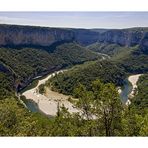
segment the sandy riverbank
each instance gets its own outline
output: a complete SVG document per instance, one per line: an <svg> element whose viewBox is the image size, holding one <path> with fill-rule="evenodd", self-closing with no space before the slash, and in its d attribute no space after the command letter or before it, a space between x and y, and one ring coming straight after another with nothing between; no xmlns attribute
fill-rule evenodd
<svg viewBox="0 0 148 148"><path fill-rule="evenodd" d="M139 79L139 77L143 74L135 74L137 75L132 75L128 77L128 81L132 84L132 90L130 94L128 95L129 99L127 100L126 105L132 104L131 103L130 99L134 97L135 93L135 91L137 88L137 83Z"/></svg>
<svg viewBox="0 0 148 148"><path fill-rule="evenodd" d="M130 98L134 97L134 94L137 87L137 83L139 79L139 77L143 74L136 74L138 75L133 75L128 77L128 81L131 83L133 88L132 89L131 93L129 95Z"/></svg>
<svg viewBox="0 0 148 148"><path fill-rule="evenodd" d="M34 101L34 102L38 104L39 109L44 113L48 115L55 116L57 112L58 103L60 106L64 105L67 109L68 107L68 111L72 113L74 112L78 112L78 111L73 105L73 104L68 101L69 96L64 95L57 92L52 91L49 89L47 89L47 91L46 96L41 94L39 94L37 90L38 90L39 85L44 84L45 84L45 82L57 73L62 72L63 72L62 70L57 72L56 72L52 74L51 74L45 78L41 80L39 80L38 85L34 88L26 91L21 95L23 95L27 98L25 99L30 99Z"/></svg>

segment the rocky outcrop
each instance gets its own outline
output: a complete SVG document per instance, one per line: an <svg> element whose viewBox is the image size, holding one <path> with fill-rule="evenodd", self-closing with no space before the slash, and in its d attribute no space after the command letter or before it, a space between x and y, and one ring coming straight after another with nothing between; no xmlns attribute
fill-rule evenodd
<svg viewBox="0 0 148 148"><path fill-rule="evenodd" d="M110 30L104 33L103 33L99 36L99 40L98 41L100 42L112 44L117 44L123 46L134 46L139 44L144 36L145 32L145 31L137 29L136 31L131 29L132 30L128 29L123 29L121 30Z"/></svg>
<svg viewBox="0 0 148 148"><path fill-rule="evenodd" d="M100 31L96 29L88 30L90 29L75 29L73 30L75 38L74 38L76 42L77 42L82 45L86 46L94 43L97 42L101 43L116 44L123 46L129 46L127 47L138 45L143 43L141 41L147 39L148 28L130 28L128 29L113 29Z"/></svg>
<svg viewBox="0 0 148 148"><path fill-rule="evenodd" d="M145 35L141 41L140 44L140 49L142 53L147 54L148 54L148 33L145 33Z"/></svg>
<svg viewBox="0 0 148 148"><path fill-rule="evenodd" d="M39 27L25 26L9 25L0 25L0 45L3 46L14 46L21 45L43 46L49 46L53 43L59 41L68 41L73 40L74 35L72 34L74 33L67 29L51 28L43 27Z"/></svg>
<svg viewBox="0 0 148 148"><path fill-rule="evenodd" d="M87 29L73 29L74 35L75 37L74 38L76 42L82 45L86 46L94 43L97 42L101 33L91 30Z"/></svg>
<svg viewBox="0 0 148 148"><path fill-rule="evenodd" d="M44 46L48 47L52 45L58 45L59 43L68 42L74 41L84 46L86 46L95 43L95 42L117 44L123 46L133 46L141 44L142 49L144 47L145 49L145 44L147 47L147 37L148 29L146 28L140 28L120 29L103 30L97 29L67 29L43 27L24 26L10 25L0 25L0 46L22 46L20 45L29 46Z"/></svg>

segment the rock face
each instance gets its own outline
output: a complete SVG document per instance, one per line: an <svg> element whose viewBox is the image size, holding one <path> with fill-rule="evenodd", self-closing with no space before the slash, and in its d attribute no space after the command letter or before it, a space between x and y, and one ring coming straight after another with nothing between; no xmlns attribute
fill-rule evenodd
<svg viewBox="0 0 148 148"><path fill-rule="evenodd" d="M137 29L138 30L134 31L136 30L125 29L121 30L110 30L106 32L101 34L99 37L99 42L102 42L114 44L114 43L122 46L133 46L138 45L144 36L145 32Z"/></svg>
<svg viewBox="0 0 148 148"><path fill-rule="evenodd" d="M145 35L141 41L140 44L140 48L142 53L147 54L148 54L148 33L145 33Z"/></svg>
<svg viewBox="0 0 148 148"><path fill-rule="evenodd" d="M0 25L0 46L22 46L20 45L29 46L44 46L48 47L57 42L62 42L67 41L69 42L74 41L84 46L86 46L92 44L96 42L117 44L123 46L131 46L140 45L143 50L148 47L147 38L148 40L148 28L141 28L121 29L102 30L96 29L67 29L43 27L24 26L10 25Z"/></svg>
<svg viewBox="0 0 148 148"><path fill-rule="evenodd" d="M65 41L63 40L69 41L73 39L73 33L70 31L66 29L51 28L43 27L22 26L12 25L0 25L0 45L3 46L15 46L20 45L45 46L49 46L53 43L59 41Z"/></svg>
<svg viewBox="0 0 148 148"><path fill-rule="evenodd" d="M103 43L113 44L117 44L123 46L129 46L127 47L138 45L143 45L143 43L145 47L148 47L147 45L148 39L148 28L132 28L128 29L117 29L107 30L102 32L102 31L93 30L81 29L74 30L75 36L75 41L79 43L84 46L92 44L96 42Z"/></svg>
<svg viewBox="0 0 148 148"><path fill-rule="evenodd" d="M101 33L93 31L94 30L82 29L75 29L73 30L74 34L75 38L74 38L76 42L77 42L82 45L86 46L94 43L97 42Z"/></svg>

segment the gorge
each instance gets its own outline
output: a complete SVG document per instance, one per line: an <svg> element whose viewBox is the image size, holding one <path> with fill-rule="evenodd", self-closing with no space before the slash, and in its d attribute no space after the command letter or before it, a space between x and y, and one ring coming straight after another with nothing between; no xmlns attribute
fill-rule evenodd
<svg viewBox="0 0 148 148"><path fill-rule="evenodd" d="M148 113L147 109L148 99L147 89L148 57L148 27L117 29L97 29L59 28L13 25L0 24L0 29L0 135L8 136L18 136L22 135L31 136L136 136L147 135L147 117ZM86 118L82 118L78 113L79 109L82 111ZM120 96L116 88L122 88ZM90 116L95 114L95 120ZM136 93L133 95L134 89Z"/></svg>

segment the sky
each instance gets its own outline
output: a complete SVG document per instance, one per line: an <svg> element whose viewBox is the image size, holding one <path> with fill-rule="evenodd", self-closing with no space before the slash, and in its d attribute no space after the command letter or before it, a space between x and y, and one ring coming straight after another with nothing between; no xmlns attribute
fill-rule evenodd
<svg viewBox="0 0 148 148"><path fill-rule="evenodd" d="M0 12L0 24L8 24L27 25L44 26L51 27L55 27L74 28L89 28L87 29L94 28L106 28L119 29L123 28L140 27L148 27L148 12Z"/></svg>

